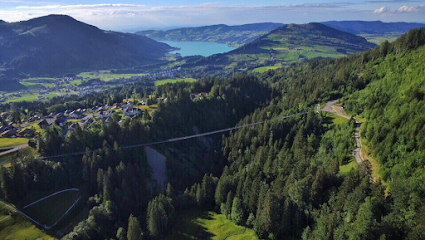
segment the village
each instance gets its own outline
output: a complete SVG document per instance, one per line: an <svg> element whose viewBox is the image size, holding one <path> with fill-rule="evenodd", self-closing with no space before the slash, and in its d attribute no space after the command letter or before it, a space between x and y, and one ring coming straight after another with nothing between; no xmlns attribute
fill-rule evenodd
<svg viewBox="0 0 425 240"><path fill-rule="evenodd" d="M157 107L157 103L166 103L169 99L163 96L156 99L150 98L145 98L138 101L137 105L132 101L129 100L124 103L115 103L111 105L96 106L92 108L86 109L67 110L63 112L54 113L44 116L35 115L27 119L22 120L20 124L16 123L12 114L5 112L0 114L1 121L0 134L0 138L32 138L43 131L55 125L59 126L62 130L62 134L65 135L69 132L74 130L78 127L82 128L86 127L90 128L94 124L101 122L108 124L111 120L114 114L120 118L119 122L120 126L126 118L131 118L145 114L149 114L149 111L154 111ZM190 97L193 101L203 99L209 95L205 92L199 93L192 93Z"/></svg>
<svg viewBox="0 0 425 240"><path fill-rule="evenodd" d="M77 126L82 127L86 126L89 127L98 121L104 121L108 123L115 112L123 118L128 117L132 118L141 114L143 110L135 107L132 101L129 101L125 104L116 103L112 105L99 106L89 109L77 109L72 111L68 110L57 113L52 113L46 116L39 116L37 115L24 120L22 124L14 123L12 114L8 113L3 113L0 115L3 120L3 126L0 127L0 136L3 138L33 138L38 130L44 130L49 128L55 124L63 129L63 134L65 135L70 131L74 130ZM141 104L146 106L146 99Z"/></svg>
<svg viewBox="0 0 425 240"><path fill-rule="evenodd" d="M102 80L101 73L97 72L92 72L89 78L84 78L79 75L70 75L57 78L46 84L43 78L40 78L40 82L33 82L37 80L31 80L31 84L39 85L39 88L21 90L10 93L0 93L0 103L5 103L12 100L16 101L20 99L30 101L38 100L39 101L44 101L56 96L65 96L75 95L84 96L91 93L103 91L111 87L144 80L153 81L168 78L174 78L179 71L183 70L179 67L174 69L155 72L142 74L119 74L111 73L107 74L109 80ZM26 80L21 80L24 85Z"/></svg>

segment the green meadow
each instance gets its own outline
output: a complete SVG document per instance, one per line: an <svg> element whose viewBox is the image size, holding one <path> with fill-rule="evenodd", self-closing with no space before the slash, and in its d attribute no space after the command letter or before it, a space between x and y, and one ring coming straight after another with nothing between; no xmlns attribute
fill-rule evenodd
<svg viewBox="0 0 425 240"><path fill-rule="evenodd" d="M48 226L50 226L60 219L61 216L71 207L74 202L79 196L79 192L73 191L69 192L65 192L51 197L35 204L21 211L25 212L29 216L33 218L39 222Z"/></svg>
<svg viewBox="0 0 425 240"><path fill-rule="evenodd" d="M85 80L95 79L99 79L102 81L108 82L110 81L117 80L123 78L130 78L134 76L143 76L147 74L115 74L108 70L104 70L106 71L87 72L84 72L77 75L77 76L81 77Z"/></svg>
<svg viewBox="0 0 425 240"><path fill-rule="evenodd" d="M175 227L171 232L173 233L167 240L186 240L192 239L215 240L258 240L253 230L237 225L226 218L224 215L209 211L197 211L193 210L181 214L179 219L185 219L178 222Z"/></svg>
<svg viewBox="0 0 425 240"><path fill-rule="evenodd" d="M269 70L273 70L278 69L282 66L274 65L276 66L265 66L256 68L252 70L253 72L262 73L267 72Z"/></svg>
<svg viewBox="0 0 425 240"><path fill-rule="evenodd" d="M0 138L0 148L3 147L8 147L13 146L20 145L28 143L29 140L26 138Z"/></svg>
<svg viewBox="0 0 425 240"><path fill-rule="evenodd" d="M171 84L179 82L196 82L197 80L193 78L177 78L175 79L167 79L159 80L155 81L155 86L158 86L166 84L171 83Z"/></svg>
<svg viewBox="0 0 425 240"><path fill-rule="evenodd" d="M46 234L44 231L43 231L38 228L32 223L28 220L22 216L7 209L4 205L0 205L0 210L2 213L0 219L0 239L5 240L15 240L19 239L34 240L47 240L56 239ZM7 217L8 214L11 213L11 216Z"/></svg>

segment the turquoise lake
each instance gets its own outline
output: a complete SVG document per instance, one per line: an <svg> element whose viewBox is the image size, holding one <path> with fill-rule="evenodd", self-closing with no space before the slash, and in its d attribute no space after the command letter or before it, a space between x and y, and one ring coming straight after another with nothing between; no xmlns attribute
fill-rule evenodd
<svg viewBox="0 0 425 240"><path fill-rule="evenodd" d="M183 57L189 56L200 55L205 57L210 56L215 54L228 52L235 49L235 48L229 46L225 44L216 43L208 42L185 42L165 41L161 41L173 47L180 48L180 50L174 51L170 53L179 53Z"/></svg>

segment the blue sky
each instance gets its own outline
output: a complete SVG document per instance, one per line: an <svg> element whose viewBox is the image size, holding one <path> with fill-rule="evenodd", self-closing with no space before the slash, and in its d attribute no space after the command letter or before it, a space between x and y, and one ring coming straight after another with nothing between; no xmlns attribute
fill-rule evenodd
<svg viewBox="0 0 425 240"><path fill-rule="evenodd" d="M307 0L299 1L279 0L220 0L204 1L182 0L177 1L173 0L88 0L0 0L0 19L11 22L25 20L50 14L64 14L69 15L81 21L106 29L119 30L142 29L159 29L184 26L196 26L222 23L232 25L248 23L261 22L301 23L335 20L380 20L386 22L400 21L425 23L425 0L400 0L396 1L390 0Z"/></svg>

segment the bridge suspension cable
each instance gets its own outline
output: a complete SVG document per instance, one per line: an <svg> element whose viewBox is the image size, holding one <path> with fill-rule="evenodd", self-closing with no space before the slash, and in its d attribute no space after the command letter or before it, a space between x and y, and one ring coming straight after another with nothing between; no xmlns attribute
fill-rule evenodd
<svg viewBox="0 0 425 240"><path fill-rule="evenodd" d="M124 149L129 149L143 147L158 145L168 143L182 141L195 138L212 135L220 133L228 132L234 130L240 129L242 128L254 126L278 120L290 118L299 115L304 115L308 113L309 112L300 112L302 113L297 113L283 116L272 119L262 121L254 123L246 124L239 126L223 129L204 133L187 136L175 138L168 139L166 140L147 143L145 143L123 146L120 148ZM72 156L76 156L83 155L87 152L84 151L80 151L82 152L77 152L50 156L40 157L42 159L49 159L65 157Z"/></svg>

